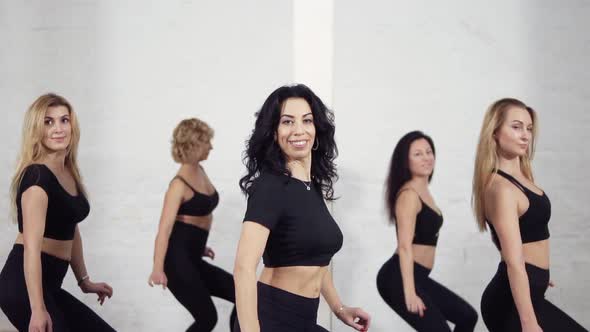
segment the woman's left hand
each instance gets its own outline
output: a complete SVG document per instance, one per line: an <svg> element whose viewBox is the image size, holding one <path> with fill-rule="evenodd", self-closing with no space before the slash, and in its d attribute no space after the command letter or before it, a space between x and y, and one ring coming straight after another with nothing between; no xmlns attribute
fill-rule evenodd
<svg viewBox="0 0 590 332"><path fill-rule="evenodd" d="M550 287L555 287L555 284L553 280L549 280L548 285Z"/></svg>
<svg viewBox="0 0 590 332"><path fill-rule="evenodd" d="M343 306L342 310L336 311L336 315L342 322L358 331L368 331L370 324L371 319L369 314L365 312L360 308L349 307Z"/></svg>
<svg viewBox="0 0 590 332"><path fill-rule="evenodd" d="M113 294L113 290L111 286L103 282L94 283L88 279L86 279L79 285L83 293L93 293L99 295L97 300L102 306L107 297L111 298Z"/></svg>
<svg viewBox="0 0 590 332"><path fill-rule="evenodd" d="M208 257L212 259L213 260L215 256L215 252L210 247L206 247L203 253L203 257Z"/></svg>

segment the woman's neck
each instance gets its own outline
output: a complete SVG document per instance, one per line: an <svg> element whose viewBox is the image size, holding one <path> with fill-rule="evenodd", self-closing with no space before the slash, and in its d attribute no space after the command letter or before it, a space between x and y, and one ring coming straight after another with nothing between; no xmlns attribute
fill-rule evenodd
<svg viewBox="0 0 590 332"><path fill-rule="evenodd" d="M63 172L65 169L65 162L66 152L64 151L58 151L56 152L51 152L46 154L41 160L41 162L45 164L51 169L58 172Z"/></svg>
<svg viewBox="0 0 590 332"><path fill-rule="evenodd" d="M427 191L429 186L428 177L419 176L415 176L410 180L412 184L412 185L418 189Z"/></svg>
<svg viewBox="0 0 590 332"><path fill-rule="evenodd" d="M287 167L291 173L291 176L300 180L305 181L311 181L311 158L307 159L301 160L292 160L287 162Z"/></svg>
<svg viewBox="0 0 590 332"><path fill-rule="evenodd" d="M498 164L498 168L509 174L514 175L518 175L522 174L520 160L518 156L508 158L501 156L499 156Z"/></svg>

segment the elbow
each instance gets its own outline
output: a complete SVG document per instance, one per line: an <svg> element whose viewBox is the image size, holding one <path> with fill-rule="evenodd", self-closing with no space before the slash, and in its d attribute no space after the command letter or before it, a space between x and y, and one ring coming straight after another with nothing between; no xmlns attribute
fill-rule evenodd
<svg viewBox="0 0 590 332"><path fill-rule="evenodd" d="M255 269L248 264L243 264L245 263L238 259L236 259L234 266L233 272L234 278L236 284L245 279L254 278L255 280Z"/></svg>
<svg viewBox="0 0 590 332"><path fill-rule="evenodd" d="M410 243L400 243L398 246L398 254L401 256L412 256L412 244Z"/></svg>
<svg viewBox="0 0 590 332"><path fill-rule="evenodd" d="M525 268L525 261L523 256L521 255L517 255L513 256L505 257L504 260L506 264L507 269L512 270L520 270Z"/></svg>

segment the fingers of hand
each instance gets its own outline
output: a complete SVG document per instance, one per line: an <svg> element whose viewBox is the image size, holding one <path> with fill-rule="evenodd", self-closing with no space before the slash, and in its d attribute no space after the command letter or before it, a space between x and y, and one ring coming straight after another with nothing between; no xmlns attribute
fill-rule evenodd
<svg viewBox="0 0 590 332"><path fill-rule="evenodd" d="M105 283L105 288L106 286L108 296L109 298L112 297L113 293L113 288L109 285Z"/></svg>

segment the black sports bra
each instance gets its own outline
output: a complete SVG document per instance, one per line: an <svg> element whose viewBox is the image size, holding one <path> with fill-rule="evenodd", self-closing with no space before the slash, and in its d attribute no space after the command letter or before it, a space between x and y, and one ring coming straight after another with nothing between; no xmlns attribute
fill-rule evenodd
<svg viewBox="0 0 590 332"><path fill-rule="evenodd" d="M550 201L545 192L541 195L535 193L530 190L513 177L501 170L498 170L497 173L505 178L521 190L525 195L529 201L529 208L519 218L519 225L522 243L524 244L548 239L550 236L548 225L551 215L551 206ZM491 231L492 239L498 250L502 249L496 232L492 224L486 219Z"/></svg>
<svg viewBox="0 0 590 332"><path fill-rule="evenodd" d="M419 194L416 193L421 202L422 207L416 216L414 236L412 244L426 245L431 246L436 246L438 241L439 231L443 223L443 216L439 214L422 200ZM402 190L412 190L414 189L407 188Z"/></svg>
<svg viewBox="0 0 590 332"><path fill-rule="evenodd" d="M178 175L173 178L175 179L179 179L192 190L194 194L192 198L184 202L180 205L178 210L177 215L198 216L206 216L212 213L212 212L219 203L219 197L216 189L212 195L208 195L201 193L197 191L181 176Z"/></svg>

